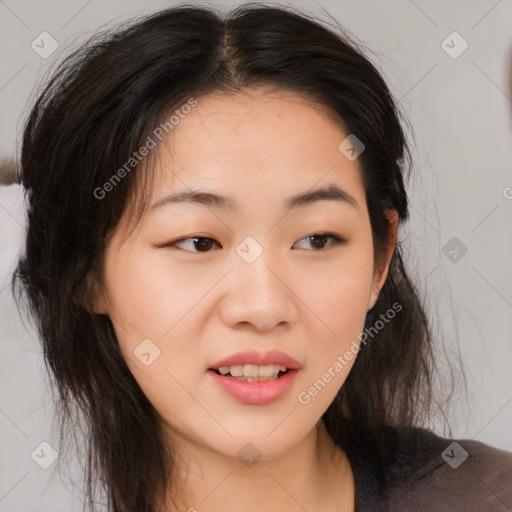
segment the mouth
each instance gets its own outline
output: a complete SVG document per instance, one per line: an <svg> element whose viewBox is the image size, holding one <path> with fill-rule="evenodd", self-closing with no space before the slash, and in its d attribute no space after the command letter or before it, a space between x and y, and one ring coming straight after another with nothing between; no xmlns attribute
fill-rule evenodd
<svg viewBox="0 0 512 512"><path fill-rule="evenodd" d="M264 353L252 350L235 354L212 365L207 372L211 377L214 384L226 394L240 403L251 405L265 405L280 399L287 393L293 384L298 373L302 367L298 361L284 353L276 350Z"/></svg>
<svg viewBox="0 0 512 512"><path fill-rule="evenodd" d="M285 366L276 364L272 365L248 365L243 365L223 366L216 369L211 368L210 370L218 375L229 379L233 379L242 382L263 382L276 380L283 377L285 375L291 370Z"/></svg>
<svg viewBox="0 0 512 512"><path fill-rule="evenodd" d="M265 376L249 377L245 375L238 376L234 376L229 373L222 374L220 370L211 369L207 372L211 377L213 383L223 392L239 403L247 405L266 405L279 400L285 396L292 386L300 370L288 369L283 370L279 369L277 372L270 376ZM223 372L227 368L222 368Z"/></svg>

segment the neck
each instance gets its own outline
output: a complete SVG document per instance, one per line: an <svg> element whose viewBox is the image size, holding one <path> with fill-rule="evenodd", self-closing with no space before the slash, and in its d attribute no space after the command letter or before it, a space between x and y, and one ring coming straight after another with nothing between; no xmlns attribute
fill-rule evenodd
<svg viewBox="0 0 512 512"><path fill-rule="evenodd" d="M186 511L209 512L222 510L226 512L236 511L255 512L263 509L267 512L287 510L331 510L353 512L355 488L352 472L345 453L333 442L321 420L299 444L279 458L271 460L260 460L252 465L245 465L240 461L209 450L192 442L182 443L174 449L176 454L173 489L171 493L177 506L164 512Z"/></svg>

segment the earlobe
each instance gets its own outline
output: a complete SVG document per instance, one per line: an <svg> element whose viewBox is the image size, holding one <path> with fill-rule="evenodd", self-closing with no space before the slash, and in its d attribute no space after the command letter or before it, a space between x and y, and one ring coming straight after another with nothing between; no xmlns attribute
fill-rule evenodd
<svg viewBox="0 0 512 512"><path fill-rule="evenodd" d="M107 309L104 294L98 280L90 273L88 273L79 291L73 297L73 302L74 302L85 309L92 314L107 314Z"/></svg>
<svg viewBox="0 0 512 512"><path fill-rule="evenodd" d="M105 315L109 312L106 306L106 302L103 296L103 294L99 293L101 294L96 295L91 299L90 304L91 306L89 310L92 313L97 314L101 314Z"/></svg>
<svg viewBox="0 0 512 512"><path fill-rule="evenodd" d="M388 246L387 247L386 253L382 258L380 262L379 268L376 269L372 284L372 288L368 304L368 310L373 308L378 298L380 291L384 285L388 274L390 264L396 245L398 222L398 212L393 209L385 209L385 215L389 224Z"/></svg>

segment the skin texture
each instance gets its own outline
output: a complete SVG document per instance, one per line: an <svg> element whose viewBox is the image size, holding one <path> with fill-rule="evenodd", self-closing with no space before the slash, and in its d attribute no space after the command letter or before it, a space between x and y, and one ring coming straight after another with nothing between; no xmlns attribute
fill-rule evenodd
<svg viewBox="0 0 512 512"><path fill-rule="evenodd" d="M96 312L110 315L124 356L141 388L161 416L176 457L176 477L181 480L175 495L181 510L260 510L265 503L265 510L354 510L354 484L352 472L344 453L334 445L320 419L345 380L354 359L306 405L299 403L297 395L310 387L349 348L363 328L366 312L372 307L385 280L396 236L396 216L391 217L392 234L385 264L374 269L372 236L359 164L346 158L337 147L348 135L324 110L295 94L254 89L238 95L212 95L198 99L198 104L175 128L160 147L149 201L150 205L171 192L202 189L228 196L238 203L238 212L203 205L170 204L148 211L129 234L130 208L110 238L103 267L103 283L95 304ZM212 364L241 350L282 350L303 365L291 389L277 402L266 405L241 404L221 390L207 371ZM336 201L321 201L286 213L282 206L285 197L333 183L348 193L358 202L358 208ZM250 265L236 253L236 247L249 235L262 247L263 253ZM138 345L149 337L161 354L147 367L133 354ZM250 468L241 462L236 453L250 441L261 453L262 458ZM306 238L318 232L331 232L348 241L337 246L329 238L313 243ZM204 251L192 239L170 247L163 244L181 239L201 236L215 240Z"/></svg>

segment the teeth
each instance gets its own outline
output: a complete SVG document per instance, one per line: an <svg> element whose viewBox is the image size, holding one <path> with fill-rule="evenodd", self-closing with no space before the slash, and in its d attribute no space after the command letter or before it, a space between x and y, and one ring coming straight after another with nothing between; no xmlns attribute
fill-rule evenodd
<svg viewBox="0 0 512 512"><path fill-rule="evenodd" d="M277 365L255 366L252 367L249 365L245 366L244 367L244 375L248 375L246 371L245 370L246 366L249 369L253 368L255 369L258 376L263 377L269 377L279 372L279 368L277 368ZM251 371L254 373L254 370ZM249 375L252 376L256 376L254 375Z"/></svg>
<svg viewBox="0 0 512 512"><path fill-rule="evenodd" d="M258 376L259 374L259 367L256 365L244 365L242 369L242 373L244 376L253 378ZM271 369L272 370L272 374L274 373L273 370L273 365Z"/></svg>
<svg viewBox="0 0 512 512"><path fill-rule="evenodd" d="M225 375L229 377L235 377L239 380L250 382L261 380L273 380L277 378L280 371L286 371L286 366L280 365L266 365L262 366L245 364L247 365L236 365L228 367L220 367L218 370L221 375Z"/></svg>
<svg viewBox="0 0 512 512"><path fill-rule="evenodd" d="M238 365L234 366L230 366L230 372L232 376L239 377L243 375L243 368L241 365Z"/></svg>

